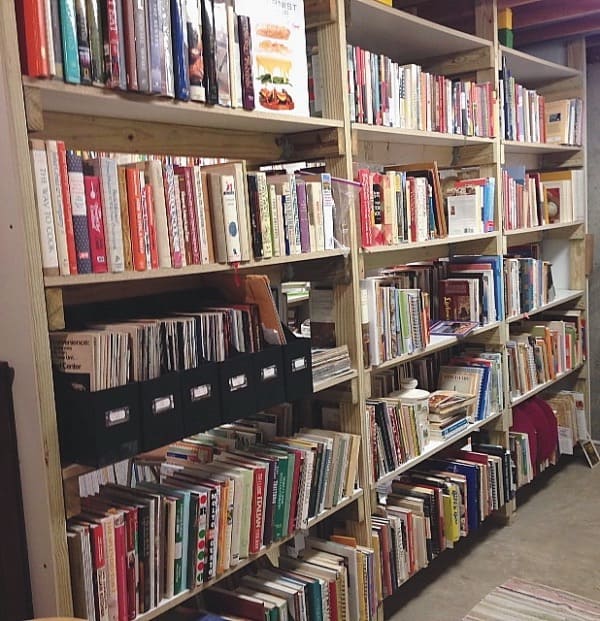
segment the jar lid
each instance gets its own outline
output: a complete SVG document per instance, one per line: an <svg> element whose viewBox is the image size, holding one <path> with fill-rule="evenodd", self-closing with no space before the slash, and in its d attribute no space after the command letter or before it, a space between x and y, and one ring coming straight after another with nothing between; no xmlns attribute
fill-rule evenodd
<svg viewBox="0 0 600 621"><path fill-rule="evenodd" d="M401 380L401 389L398 393L398 395L401 399L414 400L421 400L428 399L430 395L428 391L417 388L418 382L415 378L405 378Z"/></svg>

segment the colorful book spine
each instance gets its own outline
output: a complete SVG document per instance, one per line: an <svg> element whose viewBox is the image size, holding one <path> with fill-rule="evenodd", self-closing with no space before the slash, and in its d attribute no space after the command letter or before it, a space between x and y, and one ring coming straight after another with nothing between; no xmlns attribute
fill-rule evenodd
<svg viewBox="0 0 600 621"><path fill-rule="evenodd" d="M104 7L103 21L104 31L104 60L106 75L106 86L110 88L120 88L121 82L121 66L119 24L117 4L121 4L116 0L106 0Z"/></svg>
<svg viewBox="0 0 600 621"><path fill-rule="evenodd" d="M138 82L137 62L136 57L135 26L135 19L134 0L122 0L123 28L124 33L125 49L126 84L128 90L137 91L139 87Z"/></svg>
<svg viewBox="0 0 600 621"><path fill-rule="evenodd" d="M133 167L126 167L126 174L128 210L129 222L131 234L131 240L133 263L133 268L137 271L144 271L147 267L147 261L142 209L142 201L139 171Z"/></svg>
<svg viewBox="0 0 600 621"><path fill-rule="evenodd" d="M75 0L75 10L77 33L78 50L80 73L80 82L87 85L92 84L92 75L91 56L85 0Z"/></svg>
<svg viewBox="0 0 600 621"><path fill-rule="evenodd" d="M76 16L74 0L59 0L61 37L63 60L63 77L66 82L75 84L79 83L81 78L80 72Z"/></svg>
<svg viewBox="0 0 600 621"><path fill-rule="evenodd" d="M178 187L176 187L176 181L172 164L166 164L163 171L165 200L167 211L167 220L171 253L172 266L176 268L182 267L183 243L182 230L179 224L176 193L178 193Z"/></svg>
<svg viewBox="0 0 600 621"><path fill-rule="evenodd" d="M161 56L162 44L161 15L161 5L162 0L146 0L147 10L148 58L149 56L149 92L156 94L162 94L162 71L163 65Z"/></svg>
<svg viewBox="0 0 600 621"><path fill-rule="evenodd" d="M44 0L24 0L15 4L19 26L21 62L24 73L33 77L49 77L48 51L45 6Z"/></svg>
<svg viewBox="0 0 600 621"><path fill-rule="evenodd" d="M97 273L103 273L108 271L104 233L100 181L97 176L89 175L84 173L84 186L87 211L88 227L92 272Z"/></svg>
<svg viewBox="0 0 600 621"><path fill-rule="evenodd" d="M81 156L70 149L67 153L67 164L75 243L77 256L77 272L81 274L92 272L92 268L89 233L85 191L83 173L83 164Z"/></svg>
<svg viewBox="0 0 600 621"><path fill-rule="evenodd" d="M171 23L174 75L175 97L180 100L186 101L190 99L190 88L187 25L184 0L171 0Z"/></svg>
<svg viewBox="0 0 600 621"><path fill-rule="evenodd" d="M103 42L103 31L99 0L86 0L86 11L90 52L91 79L93 84L101 86L105 85L104 49Z"/></svg>

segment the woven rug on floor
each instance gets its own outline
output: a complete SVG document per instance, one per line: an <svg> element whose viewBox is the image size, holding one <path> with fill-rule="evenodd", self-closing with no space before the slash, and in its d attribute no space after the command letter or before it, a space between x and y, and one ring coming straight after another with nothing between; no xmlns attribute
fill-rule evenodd
<svg viewBox="0 0 600 621"><path fill-rule="evenodd" d="M600 603L565 591L515 578L511 578L503 584L495 589L482 600L464 617L462 621L530 621L534 620L547 621L600 621Z"/></svg>

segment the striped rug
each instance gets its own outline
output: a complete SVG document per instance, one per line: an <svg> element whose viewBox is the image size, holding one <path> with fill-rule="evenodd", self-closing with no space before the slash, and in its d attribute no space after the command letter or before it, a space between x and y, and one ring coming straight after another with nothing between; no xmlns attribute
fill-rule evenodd
<svg viewBox="0 0 600 621"><path fill-rule="evenodd" d="M546 586L521 580L517 578L512 578L492 591L464 617L462 621L530 621L534 620L553 621L600 621L600 602L581 597L571 593Z"/></svg>

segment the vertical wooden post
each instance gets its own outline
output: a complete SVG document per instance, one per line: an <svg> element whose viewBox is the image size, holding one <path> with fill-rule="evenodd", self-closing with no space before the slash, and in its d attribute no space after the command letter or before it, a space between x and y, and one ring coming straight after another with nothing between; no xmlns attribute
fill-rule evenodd
<svg viewBox="0 0 600 621"><path fill-rule="evenodd" d="M35 205L29 156L18 52L17 33L13 2L0 2L0 134L2 138L0 149L0 168L6 181L0 194L0 279L3 289L0 305L0 339L2 354L15 369L14 396L16 425L31 580L35 617L68 616L72 614L71 594L65 532L63 497L47 323Z"/></svg>

